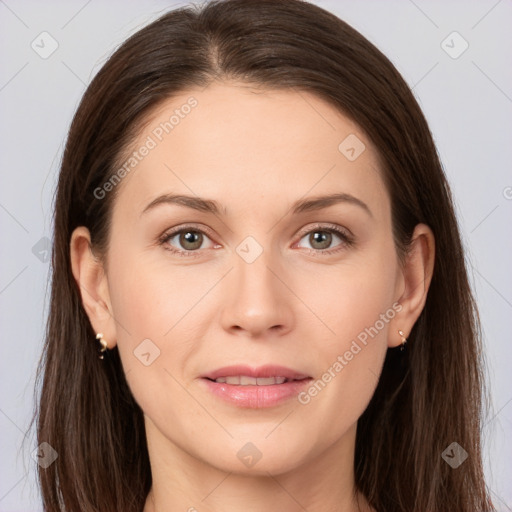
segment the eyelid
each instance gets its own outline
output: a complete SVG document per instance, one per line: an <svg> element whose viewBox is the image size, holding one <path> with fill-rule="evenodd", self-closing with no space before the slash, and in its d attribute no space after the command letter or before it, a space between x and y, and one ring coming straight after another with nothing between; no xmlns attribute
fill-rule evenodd
<svg viewBox="0 0 512 512"><path fill-rule="evenodd" d="M332 230L333 231L344 235L350 239L354 238L353 233L349 229L339 225L335 224L328 223L324 223L320 222L321 223L315 223L307 227L300 231L300 238L314 230L319 230L317 231L323 230L328 231Z"/></svg>
<svg viewBox="0 0 512 512"><path fill-rule="evenodd" d="M165 232L163 236L169 235L176 234L182 231L186 231L187 229L194 230L201 232L206 234L212 238L215 237L214 231L204 225L197 223L188 223L181 225L171 229Z"/></svg>

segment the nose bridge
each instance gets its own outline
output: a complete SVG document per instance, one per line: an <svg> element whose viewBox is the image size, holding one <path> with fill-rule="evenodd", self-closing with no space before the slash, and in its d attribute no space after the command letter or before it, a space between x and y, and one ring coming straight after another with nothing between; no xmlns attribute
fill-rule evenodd
<svg viewBox="0 0 512 512"><path fill-rule="evenodd" d="M277 326L288 327L291 322L291 313L289 301L289 293L282 281L285 281L284 276L280 278L276 276L282 267L275 257L270 247L269 237L267 237L268 247L264 247L253 236L247 236L236 248L236 254L234 254L234 267L229 284L228 299L223 316L225 327L230 328L237 327L255 333Z"/></svg>
<svg viewBox="0 0 512 512"><path fill-rule="evenodd" d="M272 251L268 248L264 248L254 241L246 240L239 245L236 250L238 256L235 261L235 271L241 291L251 291L258 294L271 295L275 284L270 276L274 277L270 269L274 265L278 264L272 256Z"/></svg>

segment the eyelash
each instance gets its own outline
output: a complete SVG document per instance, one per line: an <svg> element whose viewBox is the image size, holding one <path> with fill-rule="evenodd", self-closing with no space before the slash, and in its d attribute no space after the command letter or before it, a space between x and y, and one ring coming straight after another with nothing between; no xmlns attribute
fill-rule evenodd
<svg viewBox="0 0 512 512"><path fill-rule="evenodd" d="M316 232L322 232L333 233L339 236L342 242L337 248L328 250L301 248L315 255L330 255L341 251L354 245L354 240L352 235L347 230L331 224L327 225L318 224L301 235L299 241L307 235ZM201 229L194 225L186 225L165 233L158 240L159 244L172 253L185 257L197 257L201 255L199 250L189 251L185 251L174 248L167 243L176 235L188 231L196 232L211 237L210 233L207 230Z"/></svg>

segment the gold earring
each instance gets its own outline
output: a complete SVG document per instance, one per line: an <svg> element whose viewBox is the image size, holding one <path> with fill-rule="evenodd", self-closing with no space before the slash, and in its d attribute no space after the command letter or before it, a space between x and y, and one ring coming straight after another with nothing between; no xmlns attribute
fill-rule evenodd
<svg viewBox="0 0 512 512"><path fill-rule="evenodd" d="M399 330L398 332L401 337L401 346L400 350L403 351L404 349L405 344L407 341L404 334L402 330Z"/></svg>
<svg viewBox="0 0 512 512"><path fill-rule="evenodd" d="M103 335L102 333L98 333L96 336L96 339L98 339L101 345L100 353L99 357L100 359L104 359L103 351L104 353L107 349L107 343L104 338L103 340Z"/></svg>

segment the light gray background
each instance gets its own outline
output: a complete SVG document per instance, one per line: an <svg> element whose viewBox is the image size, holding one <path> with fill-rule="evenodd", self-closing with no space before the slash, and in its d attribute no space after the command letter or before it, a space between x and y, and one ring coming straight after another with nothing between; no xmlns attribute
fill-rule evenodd
<svg viewBox="0 0 512 512"><path fill-rule="evenodd" d="M449 1L404 0L388 1L352 1L316 0L318 4L350 23L385 53L411 85L427 117L455 195L460 224L483 323L489 383L492 395L491 411L484 428L484 453L487 478L498 511L512 510L512 388L511 384L512 352L512 279L511 264L512 163L512 4L511 0ZM168 1L28 1L0 0L0 124L2 147L0 154L1 183L0 192L1 259L0 274L1 341L0 374L0 511L42 511L35 482L35 463L29 455L36 446L33 431L23 451L21 445L32 411L35 368L40 353L48 299L45 294L49 268L43 247L35 246L43 237L51 237L52 198L63 146L71 118L86 87L103 62L125 38L166 10L187 3ZM44 30L50 33L60 46L48 59L42 59L30 46ZM470 46L455 60L440 45L455 30ZM462 40L451 37L446 42L452 54L462 48Z"/></svg>

